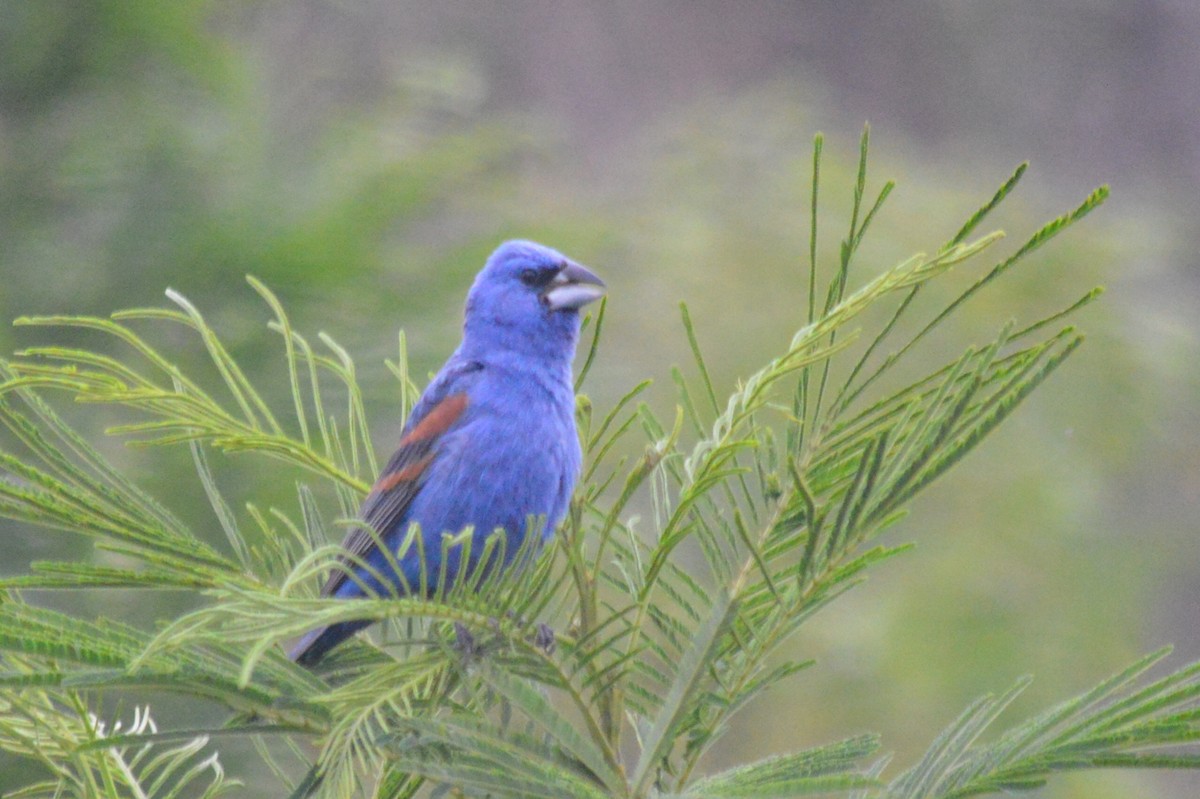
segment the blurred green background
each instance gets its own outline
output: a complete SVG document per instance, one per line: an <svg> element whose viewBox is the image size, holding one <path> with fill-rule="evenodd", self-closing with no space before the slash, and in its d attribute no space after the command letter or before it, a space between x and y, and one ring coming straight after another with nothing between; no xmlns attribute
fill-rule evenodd
<svg viewBox="0 0 1200 799"><path fill-rule="evenodd" d="M279 360L264 308L242 280L251 271L279 293L301 331L327 330L357 357L378 449L386 453L397 435L397 386L383 364L406 329L417 375L436 369L455 344L464 289L490 249L506 236L536 237L597 269L611 285L607 336L588 391L603 408L644 375L658 379L657 407L670 411L669 365L688 361L676 303L688 300L719 386L727 388L783 345L802 317L812 134L827 133L824 255L830 262L845 224L860 125L872 122L874 186L894 177L900 184L867 244L858 279L943 242L1024 158L1034 166L999 221L1016 241L1106 181L1114 199L1029 264L975 301L927 354L944 359L1016 316L1027 321L1101 283L1110 291L1076 321L1090 334L1085 347L980 450L920 500L890 539L920 544L809 625L793 646L821 662L750 709L717 754L720 764L875 729L903 767L977 694L1004 689L1025 672L1038 677L1009 720L1087 687L1148 649L1175 642L1174 666L1200 655L1200 282L1194 205L1200 170L1200 4L1178 0L1053 0L1044 3L672 2L270 2L0 1L0 319L35 313L98 313L162 302L168 285L191 297L269 387ZM202 529L213 527L184 457L111 445L105 451ZM1200 776L1108 773L1058 779L1041 797L1195 797ZM32 559L86 557L86 544L0 521L2 574L22 573ZM99 598L45 597L45 601L148 623L184 605L168 595L154 608L120 594ZM292 482L223 458L225 479L261 504L292 502ZM59 334L0 326L4 353ZM26 765L0 757L0 793L27 781ZM158 340L199 364L200 347L182 336ZM259 796L250 760L227 762ZM110 419L94 408L77 417L94 431Z"/></svg>

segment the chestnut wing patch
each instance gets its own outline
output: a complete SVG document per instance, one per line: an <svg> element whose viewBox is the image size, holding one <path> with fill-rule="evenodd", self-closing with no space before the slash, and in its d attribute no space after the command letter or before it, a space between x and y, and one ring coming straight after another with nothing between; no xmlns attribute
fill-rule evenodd
<svg viewBox="0 0 1200 799"><path fill-rule="evenodd" d="M438 441L461 417L468 405L467 394L461 393L449 396L442 400L402 437L397 450L388 462L363 503L360 513L362 524L349 532L341 545L347 554L338 558L342 563L350 566L368 558L380 538L388 534L401 521L424 482L423 478L435 456ZM349 577L343 568L334 568L321 591L321 597L332 596Z"/></svg>

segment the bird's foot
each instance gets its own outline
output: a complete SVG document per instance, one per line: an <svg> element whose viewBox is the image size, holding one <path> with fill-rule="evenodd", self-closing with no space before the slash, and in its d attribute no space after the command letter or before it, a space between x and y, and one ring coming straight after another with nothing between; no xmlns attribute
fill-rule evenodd
<svg viewBox="0 0 1200 799"><path fill-rule="evenodd" d="M548 655L552 654L556 649L556 634L550 626L544 623L538 623L534 632L530 637L534 645ZM505 615L520 626L528 626L526 621L510 611ZM499 632L498 620L492 619L494 629Z"/></svg>
<svg viewBox="0 0 1200 799"><path fill-rule="evenodd" d="M548 625L544 623L539 623L533 636L533 641L534 645L543 650L546 655L552 655L556 648L556 636L554 630Z"/></svg>
<svg viewBox="0 0 1200 799"><path fill-rule="evenodd" d="M454 622L454 650L466 660L476 660L498 647L505 647L505 640L510 640L503 634L499 620L492 617L489 621L489 627L493 635L480 639L461 622ZM547 655L553 654L557 646L556 634L550 626L544 623L539 623L527 639Z"/></svg>
<svg viewBox="0 0 1200 799"><path fill-rule="evenodd" d="M472 660L478 658L482 651L482 648L474 636L462 622L454 622L455 641L454 648L465 660Z"/></svg>

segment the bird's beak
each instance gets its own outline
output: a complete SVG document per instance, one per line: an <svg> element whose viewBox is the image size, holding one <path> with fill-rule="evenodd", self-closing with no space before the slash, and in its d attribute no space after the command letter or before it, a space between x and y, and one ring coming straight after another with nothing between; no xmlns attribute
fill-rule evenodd
<svg viewBox="0 0 1200 799"><path fill-rule="evenodd" d="M604 295L605 284L599 277L584 267L573 262L569 262L551 281L542 296L550 310L578 309Z"/></svg>

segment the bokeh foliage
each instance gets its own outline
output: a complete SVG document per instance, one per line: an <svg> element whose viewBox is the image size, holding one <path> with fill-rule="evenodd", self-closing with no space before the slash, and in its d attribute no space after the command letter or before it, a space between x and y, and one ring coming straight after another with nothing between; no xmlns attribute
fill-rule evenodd
<svg viewBox="0 0 1200 799"><path fill-rule="evenodd" d="M324 543L329 517L350 518L377 469L354 363L341 344L321 333L318 347L294 327L277 297L255 277L249 282L271 310L284 355L290 408L275 410L192 301L168 289L174 309L138 309L100 317L22 317L17 324L97 330L133 351L122 358L77 346L32 346L1 366L0 419L22 447L1 457L0 512L16 521L82 535L119 564L82 561L35 562L29 575L6 579L0 617L6 697L0 722L5 750L39 762L47 773L19 789L20 796L179 795L197 782L209 797L240 784L226 781L220 750L248 740L279 790L295 795L414 797L426 786L470 796L763 797L835 792L858 796L959 797L1038 787L1057 772L1109 766L1195 768L1200 663L1148 682L1160 652L983 745L980 738L1025 686L975 701L910 769L886 777L877 738L868 735L713 770L704 760L744 707L812 665L780 651L811 618L904 548L873 540L902 517L909 502L968 454L1075 350L1082 337L1062 320L1099 296L1099 290L1025 324L1005 323L995 337L911 381L895 371L942 323L1107 198L1106 188L1042 227L924 320L913 309L921 290L961 263L981 260L1002 236L976 230L1020 182L1024 164L933 254L918 253L851 289L858 249L895 185L867 194L868 135L863 134L848 226L833 268L820 268L821 136L813 151L806 323L785 348L720 402L686 305L682 322L698 376L673 371L678 405L669 427L640 398L649 383L639 381L606 413L580 394L578 413L587 466L568 518L548 551L516 554L524 569L465 575L446 590L409 592L352 602L309 598L326 570L339 567L338 549ZM116 469L56 412L46 396L61 393L81 404L127 408L135 418L106 432L158 447L186 447L227 546L213 547ZM197 595L198 608L149 632L104 616L95 621L26 603L22 589L90 591L117 588L150 593L164 588ZM251 525L240 520L208 461L217 452L281 463L302 474L292 511L243 500ZM398 643L379 647L360 638L340 648L313 672L288 661L279 645L315 626L363 618L400 621ZM104 695L141 697L152 690L218 706L228 717L218 726L188 721L159 733L142 709L127 734L102 720ZM220 396L175 364L136 327L180 327L199 338L217 377ZM644 533L628 505L643 484L653 486L653 526ZM500 547L504 536L445 533L442 548ZM415 390L402 337L394 370L406 412ZM601 303L578 381L584 386L598 349L606 304ZM640 428L646 450L632 459L617 446ZM890 309L881 324L864 325L861 316L880 305ZM553 643L545 636L545 618L566 626Z"/></svg>
<svg viewBox="0 0 1200 799"><path fill-rule="evenodd" d="M803 318L803 298L791 290L806 247L807 132L831 124L830 109L802 72L658 114L614 155L596 156L543 108L512 115L492 64L463 50L385 53L380 70L353 70L343 53L313 50L287 57L289 42L311 38L267 3L232 11L202 1L165 4L7 2L0 17L3 125L0 137L3 319L34 313L96 313L157 302L168 285L197 300L251 373L275 375L262 386L274 404L286 400L286 381L243 273L266 277L303 330L328 329L356 355L376 448L384 453L396 439L399 395L382 359L394 356L396 327L410 330L416 376L434 368L453 344L462 289L490 246L509 233L544 238L601 270L624 302L613 304L589 392L605 408L633 381L691 357L675 323L674 301L688 299L716 388L722 392L778 348ZM748 710L745 722L717 753L729 763L792 746L796 732L812 744L858 729L880 729L904 760L984 687L1000 688L1027 670L1039 675L1022 700L1040 706L1172 639L1188 647L1195 616L1186 602L1194 582L1196 349L1182 289L1155 294L1157 261L1178 246L1165 217L1139 211L1119 184L1117 211L1040 255L1036 268L1015 272L944 327L950 341L977 340L1014 309L1047 308L1070 297L1064 282L1109 283L1109 300L1086 312L1092 342L977 455L965 461L892 535L921 542L909 568L892 570L814 619L800 655L818 655L826 667ZM952 232L961 212L1005 175L978 147L946 148L937 159L887 125L875 169L903 176L901 191L862 252L867 275ZM224 538L191 474L191 455L129 450L92 436L105 455L174 508L214 546ZM6 574L21 574L31 560L85 557L82 543L2 523ZM113 590L82 605L143 627L191 607L188 599L164 592L153 605ZM264 485L258 470L217 455L212 460L228 486L255 483L264 506L291 502L294 475L284 471ZM1039 199L1061 190L1053 172L1037 171L1033 187L998 211L1001 227L1027 230L1045 213ZM834 144L824 159L831 209L849 207L854 154ZM59 410L90 433L125 420L91 406ZM0 328L5 352L58 334ZM1073 788L1078 796L1127 795L1130 783L1120 780ZM184 367L203 364L203 350L179 338L173 353ZM322 79L295 86L287 65L316 63ZM774 713L799 721L782 736L760 720ZM670 401L669 380L648 389L659 408ZM69 596L33 596L56 607L77 607ZM0 755L0 774L19 780L20 768ZM880 695L873 686L895 680L907 690ZM1046 795L1071 792L1058 781Z"/></svg>

